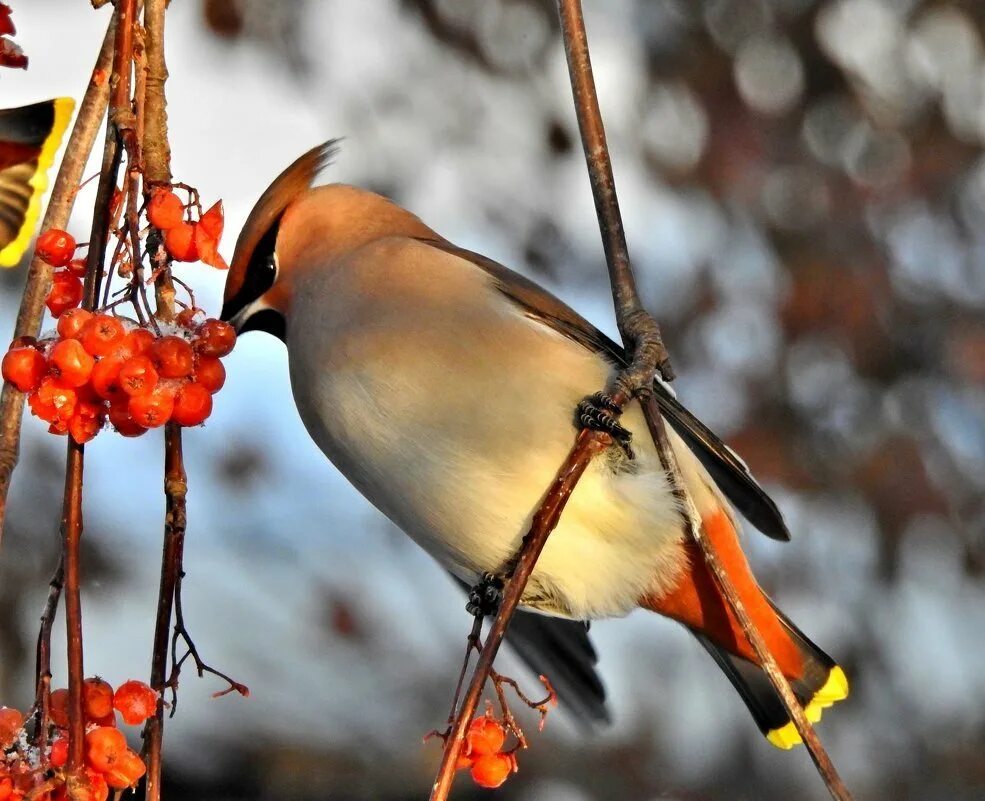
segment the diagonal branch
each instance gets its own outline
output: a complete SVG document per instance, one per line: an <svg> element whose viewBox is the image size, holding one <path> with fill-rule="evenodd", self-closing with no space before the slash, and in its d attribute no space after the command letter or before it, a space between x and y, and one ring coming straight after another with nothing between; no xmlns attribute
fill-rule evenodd
<svg viewBox="0 0 985 801"><path fill-rule="evenodd" d="M41 225L42 230L67 227L82 176L107 107L110 89L109 73L114 49L115 14L106 34L68 141ZM0 397L0 545L2 543L7 497L12 475L18 461L24 394L5 382ZM51 285L52 268L36 256L30 263L13 337L38 335L44 310L44 302Z"/></svg>

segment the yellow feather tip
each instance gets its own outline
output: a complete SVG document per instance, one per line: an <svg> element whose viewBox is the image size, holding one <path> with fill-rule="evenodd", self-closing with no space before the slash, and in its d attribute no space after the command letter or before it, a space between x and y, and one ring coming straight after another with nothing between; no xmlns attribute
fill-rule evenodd
<svg viewBox="0 0 985 801"><path fill-rule="evenodd" d="M817 691L804 709L805 715L811 723L816 723L821 719L823 709L828 707L839 701L844 700L849 695L849 683L843 670L837 665L832 668L824 685ZM787 750L803 742L792 720L781 727L767 732L767 738L770 743L779 748Z"/></svg>
<svg viewBox="0 0 985 801"><path fill-rule="evenodd" d="M24 219L16 237L0 251L0 267L12 267L18 264L32 237L39 217L42 197L48 186L47 172L52 165L64 134L70 122L75 103L71 98L58 98L54 101L54 120L52 128L41 149L36 170L29 182L32 192Z"/></svg>

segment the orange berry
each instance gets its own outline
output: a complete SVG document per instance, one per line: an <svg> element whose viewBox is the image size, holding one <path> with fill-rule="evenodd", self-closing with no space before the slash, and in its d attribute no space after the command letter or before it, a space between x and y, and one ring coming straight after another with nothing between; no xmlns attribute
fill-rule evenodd
<svg viewBox="0 0 985 801"><path fill-rule="evenodd" d="M66 310L77 307L82 301L84 290L82 282L79 278L67 273L55 273L52 280L52 285L45 303L53 317L57 318Z"/></svg>
<svg viewBox="0 0 985 801"><path fill-rule="evenodd" d="M92 313L84 309L76 308L65 312L58 318L57 331L60 337L64 339L77 338L82 327L93 317Z"/></svg>
<svg viewBox="0 0 985 801"><path fill-rule="evenodd" d="M179 389L175 397L174 408L171 417L172 421L182 426L194 426L203 423L211 413L213 404L211 394L207 388L196 382L186 384Z"/></svg>
<svg viewBox="0 0 985 801"><path fill-rule="evenodd" d="M95 363L93 356L88 353L78 339L65 339L57 342L50 352L49 363L51 374L57 378L62 385L73 388L80 387L88 382Z"/></svg>
<svg viewBox="0 0 985 801"><path fill-rule="evenodd" d="M73 389L66 387L52 376L46 376L42 381L36 392L40 403L47 407L54 408L54 418L66 423L74 413L77 402L77 394ZM44 419L48 419L39 414Z"/></svg>
<svg viewBox="0 0 985 801"><path fill-rule="evenodd" d="M146 767L140 756L131 750L128 750L118 758L110 769L105 772L104 776L109 787L118 790L123 790L135 786L146 771Z"/></svg>
<svg viewBox="0 0 985 801"><path fill-rule="evenodd" d="M500 753L482 755L476 759L471 769L471 775L473 779L479 786L492 789L502 785L514 768L514 762L511 756Z"/></svg>
<svg viewBox="0 0 985 801"><path fill-rule="evenodd" d="M74 788L71 797L72 801L107 801L109 794L109 789L106 781L102 773L98 771L87 767L85 771L85 775L87 786Z"/></svg>
<svg viewBox="0 0 985 801"><path fill-rule="evenodd" d="M83 688L85 712L87 718L92 719L103 718L113 713L113 700L114 694L112 686L108 682L98 677L92 677L84 680Z"/></svg>
<svg viewBox="0 0 985 801"><path fill-rule="evenodd" d="M195 234L197 225L186 222L182 222L165 232L165 246L169 254L176 260L182 262L193 262L198 260L198 254Z"/></svg>
<svg viewBox="0 0 985 801"><path fill-rule="evenodd" d="M38 388L47 371L47 363L43 354L35 348L27 346L10 349L4 356L0 368L3 378L22 392L32 392Z"/></svg>
<svg viewBox="0 0 985 801"><path fill-rule="evenodd" d="M8 776L0 775L0 801L12 801L16 798L14 795L15 791L12 779Z"/></svg>
<svg viewBox="0 0 985 801"><path fill-rule="evenodd" d="M147 218L150 223L161 230L166 231L173 228L182 223L184 211L184 205L176 194L166 187L156 187L153 191L147 207Z"/></svg>
<svg viewBox="0 0 985 801"><path fill-rule="evenodd" d="M154 333L144 328L136 328L127 333L117 351L128 358L143 355L147 352L156 340Z"/></svg>
<svg viewBox="0 0 985 801"><path fill-rule="evenodd" d="M479 756L497 753L502 747L506 738L506 733L504 728L499 722L488 716L484 716L473 719L466 736L470 755Z"/></svg>
<svg viewBox="0 0 985 801"><path fill-rule="evenodd" d="M470 769L473 765L475 760L470 756L461 752L456 762L456 770Z"/></svg>
<svg viewBox="0 0 985 801"><path fill-rule="evenodd" d="M68 739L65 737L60 737L53 740L51 744L51 749L49 755L49 762L52 767L58 768L62 767L67 763L68 751Z"/></svg>
<svg viewBox="0 0 985 801"><path fill-rule="evenodd" d="M138 725L155 714L157 709L158 695L152 688L142 681L134 680L129 680L120 685L117 689L113 699L114 708L121 713L124 722L130 725Z"/></svg>
<svg viewBox="0 0 985 801"><path fill-rule="evenodd" d="M67 728L69 723L68 716L68 690L64 688L54 690L50 695L49 706L49 715L53 723L60 728Z"/></svg>
<svg viewBox="0 0 985 801"><path fill-rule="evenodd" d="M122 357L117 355L102 357L96 363L90 376L90 385L98 397L109 401L118 401L127 397L120 382L119 376L122 367L126 360Z"/></svg>
<svg viewBox="0 0 985 801"><path fill-rule="evenodd" d="M107 314L96 314L82 326L78 338L88 352L94 356L102 356L109 353L121 344L127 332L120 320Z"/></svg>
<svg viewBox="0 0 985 801"><path fill-rule="evenodd" d="M81 258L76 259L72 259L66 266L68 273L79 278L84 278L87 272L87 259Z"/></svg>
<svg viewBox="0 0 985 801"><path fill-rule="evenodd" d="M23 714L18 710L4 706L0 708L0 749L5 748L12 744L18 731L20 730L23 724L24 718Z"/></svg>
<svg viewBox="0 0 985 801"><path fill-rule="evenodd" d="M76 243L73 237L65 231L58 229L49 229L39 236L36 245L36 255L47 263L55 267L66 266L74 254L76 247Z"/></svg>
<svg viewBox="0 0 985 801"><path fill-rule="evenodd" d="M235 329L229 324L214 318L210 318L201 325L197 333L194 344L197 352L205 356L220 357L227 355L232 351L236 341Z"/></svg>
<svg viewBox="0 0 985 801"><path fill-rule="evenodd" d="M118 376L119 383L126 394L133 397L150 393L158 384L159 376L151 360L145 356L136 356L125 361L120 370Z"/></svg>
<svg viewBox="0 0 985 801"><path fill-rule="evenodd" d="M155 341L150 351L150 357L160 376L166 378L181 378L189 375L194 367L194 351L189 343L180 337L174 336L164 336Z"/></svg>
<svg viewBox="0 0 985 801"><path fill-rule="evenodd" d="M128 410L133 421L137 424L146 428L155 428L164 425L170 418L174 408L174 395L170 390L157 384L149 393L132 396L128 404Z"/></svg>
<svg viewBox="0 0 985 801"><path fill-rule="evenodd" d="M226 373L224 366L218 358L199 355L196 360L196 366L193 375L195 381L205 387L210 393L214 394L220 390L225 383Z"/></svg>
<svg viewBox="0 0 985 801"><path fill-rule="evenodd" d="M98 771L103 772L109 770L120 755L128 750L125 736L118 728L101 726L90 730L85 736L85 761L88 766Z"/></svg>
<svg viewBox="0 0 985 801"><path fill-rule="evenodd" d="M187 307L176 315L175 322L182 327L191 329L196 328L199 324L200 318L204 318L204 310L194 307Z"/></svg>
<svg viewBox="0 0 985 801"><path fill-rule="evenodd" d="M224 225L224 213L222 201L220 199L202 215L198 223L201 229L213 240L218 243L222 236Z"/></svg>
<svg viewBox="0 0 985 801"><path fill-rule="evenodd" d="M102 430L103 416L91 416L76 413L68 422L67 427L67 432L77 444L84 444L90 441ZM56 433L63 433L60 429Z"/></svg>
<svg viewBox="0 0 985 801"><path fill-rule="evenodd" d="M109 420L117 432L126 437L136 437L145 433L147 429L141 426L134 421L130 414L127 399L113 404L112 402L109 408Z"/></svg>

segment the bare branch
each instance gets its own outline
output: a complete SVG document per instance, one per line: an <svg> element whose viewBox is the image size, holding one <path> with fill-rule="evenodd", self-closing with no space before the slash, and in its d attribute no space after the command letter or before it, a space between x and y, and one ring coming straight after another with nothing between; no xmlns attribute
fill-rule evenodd
<svg viewBox="0 0 985 801"><path fill-rule="evenodd" d="M107 107L110 92L109 75L114 48L115 14L103 41L100 52L78 111L41 225L43 230L67 226L86 164ZM18 459L24 394L5 382L0 397L0 545L2 541L7 498L12 474ZM38 336L44 311L44 302L51 286L52 268L36 256L30 263L13 336Z"/></svg>

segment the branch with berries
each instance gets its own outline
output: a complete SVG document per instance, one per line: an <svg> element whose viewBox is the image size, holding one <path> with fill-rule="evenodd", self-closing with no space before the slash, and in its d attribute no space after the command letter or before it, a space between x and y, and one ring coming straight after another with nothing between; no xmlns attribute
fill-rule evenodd
<svg viewBox="0 0 985 801"><path fill-rule="evenodd" d="M247 696L248 688L202 661L188 631L181 608L187 483L181 444L183 430L204 423L226 378L222 360L235 345L234 329L198 308L190 283L173 274L174 263L201 263L220 270L227 267L219 251L224 221L221 201L204 210L196 188L170 179L164 94L164 0L117 0L109 30L55 184L26 285L15 338L0 364L5 383L0 422L0 450L13 455L0 473L0 502L4 502L19 443L21 413L25 396L32 415L68 441L60 562L50 585L39 634L34 706L26 717L10 709L0 714L0 799L102 801L113 791L133 787L146 775L146 799L159 799L164 712L175 707L180 667L191 658L200 675L209 672L225 680L230 690ZM84 679L80 552L85 444L106 430L134 438L162 427L165 435L164 481L166 509L161 581L149 685L131 680L115 690L99 678ZM80 245L66 229L73 202L87 183L80 176L103 115L108 121L89 241ZM51 632L61 599L66 614L68 687L51 693ZM114 705L128 725L145 724L143 757L130 750L115 723ZM43 308L50 314L52 326L42 332ZM163 698L169 687L172 693L170 705ZM143 5L143 26L136 18Z"/></svg>

